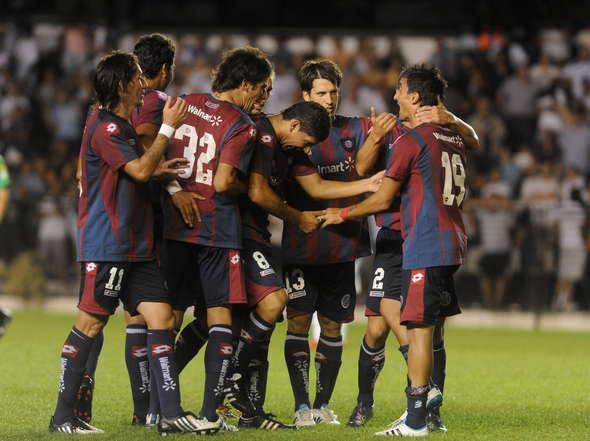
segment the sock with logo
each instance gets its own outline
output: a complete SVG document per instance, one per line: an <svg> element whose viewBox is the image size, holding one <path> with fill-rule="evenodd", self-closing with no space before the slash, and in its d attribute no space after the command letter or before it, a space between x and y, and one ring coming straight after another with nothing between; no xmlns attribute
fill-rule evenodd
<svg viewBox="0 0 590 441"><path fill-rule="evenodd" d="M149 408L150 374L150 370L147 345L147 329L146 325L137 325L133 324L127 326L126 330L125 351L125 359L131 387L134 409L134 415L140 418L145 418Z"/></svg>
<svg viewBox="0 0 590 441"><path fill-rule="evenodd" d="M446 374L446 352L443 340L440 343L433 345L433 370L431 379L434 384L440 389L441 393L444 391L444 386Z"/></svg>
<svg viewBox="0 0 590 441"><path fill-rule="evenodd" d="M181 373L187 364L195 357L208 340L208 328L206 322L206 317L198 317L186 326L180 333L176 341L175 347L175 351L178 368Z"/></svg>
<svg viewBox="0 0 590 441"><path fill-rule="evenodd" d="M406 389L407 405L407 410L408 414L406 418L406 425L413 429L422 429L426 424L426 416L427 412L426 405L429 386L427 385L416 387L409 387Z"/></svg>
<svg viewBox="0 0 590 441"><path fill-rule="evenodd" d="M261 344L257 353L251 360L246 373L246 383L248 386L248 391L253 403L257 409L262 409L265 401L266 391L268 376L268 366L269 368L268 357L269 347L272 330L268 335L265 341Z"/></svg>
<svg viewBox="0 0 590 441"><path fill-rule="evenodd" d="M364 337L359 351L358 370L358 384L359 392L357 402L366 406L372 406L374 402L374 390L375 384L385 362L385 346L373 348L368 345Z"/></svg>
<svg viewBox="0 0 590 441"><path fill-rule="evenodd" d="M204 397L200 415L205 417L210 421L216 421L218 418L216 411L217 407L221 404L224 396L223 392L230 368L233 351L232 341L233 337L231 327L226 325L214 325L209 328L209 336L205 354L205 382Z"/></svg>
<svg viewBox="0 0 590 441"><path fill-rule="evenodd" d="M284 349L284 355L290 378L292 388L295 400L295 411L305 406L310 409L309 390L309 373L310 351L308 338L308 334L302 334L287 332Z"/></svg>
<svg viewBox="0 0 590 441"><path fill-rule="evenodd" d="M94 378L99 356L103 347L104 337L102 329L97 335L94 340L94 342L90 350L87 362L86 364L85 373L92 378Z"/></svg>
<svg viewBox="0 0 590 441"><path fill-rule="evenodd" d="M155 378L156 389L151 391L152 394L157 394L158 396L162 416L169 419L177 417L182 413L182 409L180 405L180 391L177 368L174 353L174 333L170 330L157 330L149 329L147 336L147 345L149 357L149 362L152 374Z"/></svg>
<svg viewBox="0 0 590 441"><path fill-rule="evenodd" d="M256 311L252 311L249 316L244 326L240 332L240 336L232 360L233 370L241 374L245 380L247 370L251 360L259 351L261 346L268 340L269 333L273 331L273 324L267 322L258 315Z"/></svg>
<svg viewBox="0 0 590 441"><path fill-rule="evenodd" d="M72 418L76 395L83 377L90 351L95 339L84 334L76 328L74 326L63 344L61 355L61 367L58 398L56 408L54 414L54 424L62 424Z"/></svg>
<svg viewBox="0 0 590 441"><path fill-rule="evenodd" d="M343 345L342 336L334 337L330 337L320 334L319 341L316 351L315 359L316 373L317 378L316 383L316 396L313 408L320 408L323 406L327 406L332 395L336 382L339 370L341 365Z"/></svg>

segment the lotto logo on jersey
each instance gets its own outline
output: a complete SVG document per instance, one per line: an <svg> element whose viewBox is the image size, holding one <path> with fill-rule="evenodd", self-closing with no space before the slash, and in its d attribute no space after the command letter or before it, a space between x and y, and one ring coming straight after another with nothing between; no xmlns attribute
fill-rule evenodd
<svg viewBox="0 0 590 441"><path fill-rule="evenodd" d="M79 351L80 350L76 347L72 345L68 344L64 344L62 348L62 355L70 358L74 358L78 355Z"/></svg>
<svg viewBox="0 0 590 441"><path fill-rule="evenodd" d="M415 285L423 285L425 280L425 270L414 270L416 271L412 271L411 278L411 283Z"/></svg>
<svg viewBox="0 0 590 441"><path fill-rule="evenodd" d="M227 343L221 343L219 346L219 351L220 355L232 355L233 351L233 348L231 344Z"/></svg>
<svg viewBox="0 0 590 441"><path fill-rule="evenodd" d="M250 127L249 134L250 138L254 138L256 136L257 132L257 131L253 126L251 129Z"/></svg>
<svg viewBox="0 0 590 441"><path fill-rule="evenodd" d="M233 252L230 252L230 263L233 265L238 265L240 262L240 256L239 252L235 251L231 251Z"/></svg>
<svg viewBox="0 0 590 441"><path fill-rule="evenodd" d="M89 274L93 275L96 274L97 270L97 264L93 262L90 262L86 264L86 273Z"/></svg>
<svg viewBox="0 0 590 441"><path fill-rule="evenodd" d="M106 131L111 134L119 133L119 129L116 123L109 123L106 128Z"/></svg>
<svg viewBox="0 0 590 441"><path fill-rule="evenodd" d="M147 347L143 346L131 346L131 352L133 357L136 358L142 358L147 356L148 354Z"/></svg>
<svg viewBox="0 0 590 441"><path fill-rule="evenodd" d="M260 140L264 143L270 144L272 141L272 137L269 135L265 135L261 137Z"/></svg>
<svg viewBox="0 0 590 441"><path fill-rule="evenodd" d="M156 356L159 355L169 354L173 352L173 347L170 345L163 344L161 345L152 345L151 348L151 353Z"/></svg>

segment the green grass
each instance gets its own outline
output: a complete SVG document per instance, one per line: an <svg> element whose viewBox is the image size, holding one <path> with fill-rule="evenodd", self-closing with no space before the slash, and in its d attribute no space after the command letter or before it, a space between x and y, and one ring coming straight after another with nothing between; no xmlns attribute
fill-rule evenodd
<svg viewBox="0 0 590 441"><path fill-rule="evenodd" d="M448 360L444 415L449 431L447 435L433 434L429 438L449 440L590 440L590 334L572 333L449 329L446 336ZM7 334L0 342L0 440L30 440L63 439L64 435L49 435L47 424L54 407L57 389L59 351L74 316L37 312L22 312L16 314ZM84 439L120 440L160 439L155 431L131 427L131 400L124 360L124 324L118 315L107 326L106 339L97 374L97 386L95 394L94 424L106 430L107 434ZM258 440L354 440L377 439L371 434L384 428L404 410L405 369L394 345L389 341L386 365L377 383L375 416L365 428L355 430L347 427L318 427L296 432L266 433L251 430L219 435L225 439ZM293 400L282 352L285 324L278 326L272 342L267 408L286 420L292 417ZM333 408L344 424L355 403L358 347L363 333L363 326L350 326L341 372L332 401ZM203 362L201 353L182 375L183 406L191 410L198 410L202 398Z"/></svg>

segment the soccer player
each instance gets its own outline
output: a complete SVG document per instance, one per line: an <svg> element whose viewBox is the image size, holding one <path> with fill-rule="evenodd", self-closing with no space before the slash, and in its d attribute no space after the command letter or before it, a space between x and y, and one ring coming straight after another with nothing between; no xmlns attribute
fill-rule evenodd
<svg viewBox="0 0 590 441"><path fill-rule="evenodd" d="M354 274L354 262L357 257L366 256L371 252L366 221L361 220L307 234L300 229L297 223L285 221L282 240L285 284L289 299L287 308L288 328L285 344L285 358L295 399L295 424L301 427L315 425L316 421L331 424L339 424L337 417L328 406L341 363L342 349L341 324L352 321L356 296ZM311 150L310 158L319 173L315 179L320 178L348 182L360 179L354 167L357 151L366 143L381 143L383 136L395 125L395 118L389 114L380 115L370 136L371 122L369 118L354 118L336 115L342 74L336 63L326 59L308 61L299 69L298 76L304 100L317 102L327 110L332 121L330 136ZM339 199L342 195L335 196L327 201L319 201L298 182L291 182L285 193L288 204L300 210L322 210L327 207L344 206L360 199ZM321 332L315 358L317 372L316 397L312 408L308 393L310 351L308 335L313 313L317 311Z"/></svg>
<svg viewBox="0 0 590 441"><path fill-rule="evenodd" d="M8 205L10 190L10 176L4 159L2 155L0 155L0 224L1 224L7 209ZM9 312L1 308L0 309L0 337L2 337L6 331L6 328L11 320L11 316Z"/></svg>
<svg viewBox="0 0 590 441"><path fill-rule="evenodd" d="M200 415L210 426L219 428L222 422L216 411L222 400L233 351L231 306L247 303L241 253L242 243L242 232L237 195L247 192L247 174L256 135L256 127L247 115L267 93L268 82L273 72L272 65L260 50L249 46L226 52L213 74L212 94L190 94L185 97L188 107L187 119L176 131L167 152L168 157L184 156L189 162L190 168L179 174L179 183L183 190L201 195L205 199L197 201L201 220L190 228L167 196L164 201L164 268L168 285L176 301L194 302L198 308L205 309L208 328L207 345L205 356L205 384L204 397Z"/></svg>
<svg viewBox="0 0 590 441"><path fill-rule="evenodd" d="M49 425L50 431L83 434L103 432L74 416L73 405L94 339L114 312L120 300L131 315L143 314L148 326L147 343L150 360L158 385L157 391L162 408L163 421L171 431L198 433L212 431L193 415L181 409L178 376L174 357L173 332L174 318L163 279L155 262L153 246L153 216L146 183L158 168L169 139L184 119L187 107L183 100L167 100L163 113L163 122L156 140L148 151L144 152L130 123L131 114L142 102L144 83L135 55L114 51L99 62L93 80L99 108L89 114L82 141L80 155L81 174L77 245L82 274L77 319L62 348L59 390L56 408ZM166 171L171 172L178 160L166 162Z"/></svg>
<svg viewBox="0 0 590 441"><path fill-rule="evenodd" d="M435 124L422 124L415 115L420 105L435 105L443 100L446 83L437 69L423 66L414 66L402 70L394 98L400 106L400 117L412 129L394 141L395 156L379 191L359 204L341 208L330 208L322 218L325 226L342 223L351 218L357 218L387 210L395 197L401 190L401 215L404 240L403 258L401 324L407 326L409 343L408 362L407 415L385 430L376 434L387 436L426 436L429 431L426 423L429 383L433 362L433 341L435 332L442 339L445 317L460 313L452 276L463 260L467 241L460 211L465 195L465 145L462 137L454 130Z"/></svg>
<svg viewBox="0 0 590 441"><path fill-rule="evenodd" d="M399 196L386 211L374 215L378 229L373 267L373 277L366 300L365 316L367 316L367 328L359 351L358 370L358 392L357 403L348 420L348 426L359 427L373 416L373 391L379 374L385 363L385 343L391 329L399 344L399 351L407 363L408 341L406 328L400 324L400 307L403 243L401 231L400 203ZM409 130L399 118L394 127L387 135L381 147L376 144L366 146L358 152L356 165L358 174L363 174L372 169L389 169L395 154L392 147L395 140ZM435 342L433 371L431 383L436 386L431 389L427 405L429 412L427 418L430 430L446 430L440 416L441 392L444 388L446 357L444 343L441 339ZM416 113L417 120L422 123L433 123L443 125L458 131L463 138L468 149L479 149L479 140L473 128L451 113L440 103L435 106L421 106Z"/></svg>

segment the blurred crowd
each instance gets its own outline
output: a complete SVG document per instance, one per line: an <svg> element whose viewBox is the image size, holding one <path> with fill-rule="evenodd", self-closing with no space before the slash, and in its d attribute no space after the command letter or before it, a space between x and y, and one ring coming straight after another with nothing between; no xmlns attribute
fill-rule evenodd
<svg viewBox="0 0 590 441"><path fill-rule="evenodd" d="M482 150L471 155L469 178L470 197L464 212L470 235L470 254L459 279L469 293L468 300L492 309L512 306L569 310L588 307L588 275L586 258L590 245L588 206L590 163L590 31L544 30L535 33L486 31L449 37L374 35L254 35L169 33L177 43L175 79L168 92L172 94L209 91L209 72L224 49L252 43L270 54L276 68L275 86L265 112L276 112L301 98L295 72L306 58L320 56L337 61L344 73L339 113L350 115L368 115L371 107L379 111L398 111L392 99L399 72L404 65L428 61L441 69L449 83L446 99L447 108L474 126L479 136ZM101 26L39 24L22 26L0 23L0 152L6 159L12 178L11 204L0 233L0 260L7 262L23 251L35 250L49 278L71 277L75 272L74 251L76 197L75 165L86 112L92 100L92 71L98 59L112 48L131 50L140 33L119 33Z"/></svg>

